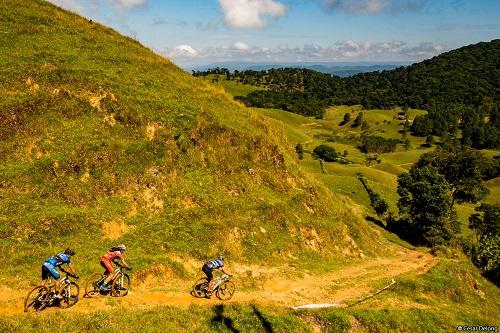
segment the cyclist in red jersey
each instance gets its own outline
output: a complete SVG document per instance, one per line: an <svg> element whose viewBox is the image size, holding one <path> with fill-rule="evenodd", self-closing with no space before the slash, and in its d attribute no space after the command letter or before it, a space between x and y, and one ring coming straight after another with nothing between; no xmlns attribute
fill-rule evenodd
<svg viewBox="0 0 500 333"><path fill-rule="evenodd" d="M123 252L125 251L126 247L124 244L120 244L118 247L114 247L110 249L107 253L102 256L100 264L105 270L104 274L107 276L100 287L100 291L107 291L107 285L114 277L114 268L112 262L115 260L119 260L122 266L126 268L130 269L130 267L126 262L123 256Z"/></svg>

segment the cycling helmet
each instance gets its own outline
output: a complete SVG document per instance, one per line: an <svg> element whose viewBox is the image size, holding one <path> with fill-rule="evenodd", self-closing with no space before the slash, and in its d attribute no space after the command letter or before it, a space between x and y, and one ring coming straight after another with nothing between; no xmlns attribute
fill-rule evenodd
<svg viewBox="0 0 500 333"><path fill-rule="evenodd" d="M65 249L64 254L72 256L76 254L75 253L74 250L70 247L69 247Z"/></svg>
<svg viewBox="0 0 500 333"><path fill-rule="evenodd" d="M119 250L123 252L124 251L126 250L126 246L124 244L120 244L118 247Z"/></svg>

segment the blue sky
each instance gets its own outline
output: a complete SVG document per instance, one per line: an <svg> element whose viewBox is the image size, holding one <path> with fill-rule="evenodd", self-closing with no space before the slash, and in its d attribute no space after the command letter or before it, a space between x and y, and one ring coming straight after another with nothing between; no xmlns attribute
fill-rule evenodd
<svg viewBox="0 0 500 333"><path fill-rule="evenodd" d="M347 62L370 61L380 62L403 61L417 62L454 48L500 37L500 1L496 0L50 0L51 2L109 26L126 35L132 36L157 52L172 59L182 67L225 61L287 62Z"/></svg>

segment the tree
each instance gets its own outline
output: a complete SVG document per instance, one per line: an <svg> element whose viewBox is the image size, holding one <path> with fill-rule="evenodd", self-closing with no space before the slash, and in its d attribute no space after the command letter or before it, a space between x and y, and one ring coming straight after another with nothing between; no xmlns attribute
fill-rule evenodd
<svg viewBox="0 0 500 333"><path fill-rule="evenodd" d="M363 122L363 112L359 112L352 125L352 127L359 127Z"/></svg>
<svg viewBox="0 0 500 333"><path fill-rule="evenodd" d="M469 228L473 229L477 236L477 243L474 247L473 252L473 261L496 285L500 284L500 205L483 204L476 209L478 213L471 215L469 219Z"/></svg>
<svg viewBox="0 0 500 333"><path fill-rule="evenodd" d="M313 154L317 157L327 162L335 162L338 156L334 148L331 147L323 144L317 147L313 150Z"/></svg>
<svg viewBox="0 0 500 333"><path fill-rule="evenodd" d="M349 113L345 113L344 116L343 120L344 124L348 123L351 119L351 114Z"/></svg>
<svg viewBox="0 0 500 333"><path fill-rule="evenodd" d="M437 172L445 177L453 200L452 205L456 201L460 203L465 202L475 203L482 199L488 192L487 188L483 185L483 170L488 166L488 160L479 152L471 148L451 145L445 147L424 155L420 159L416 164L416 167L430 166L436 168Z"/></svg>
<svg viewBox="0 0 500 333"><path fill-rule="evenodd" d="M425 145L429 147L430 147L435 143L434 136L432 135L428 135L426 139L426 141Z"/></svg>
<svg viewBox="0 0 500 333"><path fill-rule="evenodd" d="M393 228L414 244L434 246L448 244L459 227L455 214L449 214L453 206L453 200L448 188L448 184L444 176L440 174L436 168L427 165L423 166L416 165L411 168L409 173L403 173L398 178L398 186L397 191L400 197L398 203L398 207L401 218Z"/></svg>
<svg viewBox="0 0 500 333"><path fill-rule="evenodd" d="M370 204L375 211L378 216L381 217L386 213L389 207L387 203L384 199L382 199L380 195L371 188L369 187L367 179L364 177L362 173L358 173L357 177L360 181L368 194L370 199Z"/></svg>
<svg viewBox="0 0 500 333"><path fill-rule="evenodd" d="M300 143L298 143L295 148L296 150L297 155L300 161L301 160L302 160L304 156L304 152L303 147Z"/></svg>
<svg viewBox="0 0 500 333"><path fill-rule="evenodd" d="M407 138L404 138L402 142L404 147L406 151L410 150L412 147L411 141L406 137Z"/></svg>

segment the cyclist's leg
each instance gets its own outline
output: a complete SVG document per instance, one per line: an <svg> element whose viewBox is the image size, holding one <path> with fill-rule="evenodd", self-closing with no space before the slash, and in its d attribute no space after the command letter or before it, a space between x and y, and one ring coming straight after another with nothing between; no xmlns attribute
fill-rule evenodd
<svg viewBox="0 0 500 333"><path fill-rule="evenodd" d="M59 294L60 279L60 275L55 266L49 263L44 263L43 265L47 270L47 277L50 275L54 279L55 283L55 290L56 294Z"/></svg>
<svg viewBox="0 0 500 333"><path fill-rule="evenodd" d="M50 273L50 272L46 266L44 265L42 265L41 270L41 275L42 281L41 285L46 287L47 285L48 280Z"/></svg>
<svg viewBox="0 0 500 333"><path fill-rule="evenodd" d="M212 292L213 276L212 269L210 268L206 265L205 264L202 268L202 270L205 274L207 277L208 283L209 281L208 285L207 290L208 288L208 292Z"/></svg>
<svg viewBox="0 0 500 333"><path fill-rule="evenodd" d="M106 286L114 276L114 270L113 266L111 262L106 260L101 260L101 266L103 266L106 270L106 277L103 283L103 286Z"/></svg>
<svg viewBox="0 0 500 333"><path fill-rule="evenodd" d="M107 264L105 264L101 259L100 263L101 267L105 270L104 271L102 275L105 276L107 276L111 273L108 270Z"/></svg>

